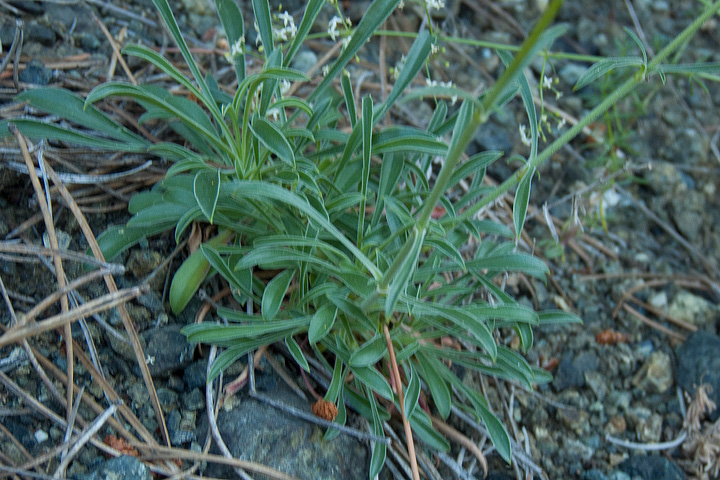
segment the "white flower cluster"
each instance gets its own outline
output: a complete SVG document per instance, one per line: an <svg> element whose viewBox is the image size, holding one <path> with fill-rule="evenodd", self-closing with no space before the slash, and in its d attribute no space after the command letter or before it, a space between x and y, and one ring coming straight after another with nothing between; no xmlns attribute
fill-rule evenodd
<svg viewBox="0 0 720 480"><path fill-rule="evenodd" d="M440 10L444 8L445 8L445 1L443 0L427 0L426 3L428 10L437 9L435 10Z"/></svg>
<svg viewBox="0 0 720 480"><path fill-rule="evenodd" d="M334 42L339 34L337 27L338 25L343 23L341 18L338 16L333 16L329 22L328 27L328 33Z"/></svg>
<svg viewBox="0 0 720 480"><path fill-rule="evenodd" d="M341 33L338 29L338 26L342 26L347 29L352 26L352 21L348 18L344 19L337 15L332 17L328 24L328 28L327 31L333 41L335 41L337 37L341 35ZM353 35L348 34L343 40L343 48L345 48L349 43Z"/></svg>
<svg viewBox="0 0 720 480"><path fill-rule="evenodd" d="M453 84L452 81L444 82L435 80L431 80L428 78L426 78L426 84L428 87L439 86L447 88L453 88ZM451 96L451 104L454 105L457 101L458 97L456 94Z"/></svg>
<svg viewBox="0 0 720 480"><path fill-rule="evenodd" d="M400 59L396 64L391 70L392 77L397 81L405 65L406 60L406 56L402 55Z"/></svg>
<svg viewBox="0 0 720 480"><path fill-rule="evenodd" d="M231 57L234 58L244 53L245 39L244 35L238 39L231 47L230 52Z"/></svg>
<svg viewBox="0 0 720 480"><path fill-rule="evenodd" d="M297 32L297 28L295 24L292 16L286 11L278 16L283 22L283 27L279 28L273 27L273 36L275 40L283 41L287 41L291 39L295 36Z"/></svg>

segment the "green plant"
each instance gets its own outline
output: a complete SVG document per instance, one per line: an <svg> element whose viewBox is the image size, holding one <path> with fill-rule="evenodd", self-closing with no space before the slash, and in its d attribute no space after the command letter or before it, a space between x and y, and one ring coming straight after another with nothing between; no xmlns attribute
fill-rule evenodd
<svg viewBox="0 0 720 480"><path fill-rule="evenodd" d="M494 86L478 98L445 85L405 91L426 63L436 37L419 31L390 95L379 105L368 95L357 105L345 67L397 6L400 0L375 0L354 31L343 21L345 46L320 83L303 98L283 95L284 82L307 82L308 77L288 66L310 31L325 0L310 0L298 28L284 16L285 34L274 28L268 0L252 0L262 46L263 67L252 75L245 70L244 19L233 0L215 0L230 45L238 86L233 97L223 92L212 77L204 76L190 53L166 0L153 0L192 75L188 76L147 46L129 45L123 52L145 59L183 87L195 101L152 85L141 86L112 82L98 86L84 99L57 88L26 91L17 98L90 129L91 133L25 119L12 120L25 134L109 149L150 152L174 161L165 178L150 191L133 196L129 208L133 216L126 226L109 228L98 240L108 258L144 238L173 228L177 242L193 222L217 225L217 234L184 262L172 281L170 303L174 313L182 310L208 275L220 273L244 311L220 308L217 313L229 323L188 325L184 330L189 341L211 343L225 348L211 368L211 379L252 349L283 341L301 369L310 369L306 356L311 354L333 375L324 399L338 404L338 424L346 420L346 403L367 418L375 435L383 435L382 422L390 417L387 405L396 404L407 428L431 448L448 450L448 441L433 429L430 417L419 405L423 382L438 414L447 418L453 404L472 413L485 424L499 455L511 461L509 436L480 393L466 386L448 365L448 361L485 374L516 381L528 386L551 379L546 371L529 365L519 353L495 341L498 329L514 329L525 353L533 344L533 325L580 321L576 316L558 311L536 312L519 304L493 280L508 270L543 279L547 266L529 254L516 251L515 241L523 228L535 168L650 75L670 70L659 64L720 7L717 2L653 60L600 62L580 81L591 82L614 67L633 66L638 70L577 124L540 152L538 118L524 68L536 54L545 53L564 28L549 26L562 1L552 1L530 35L513 57L508 50L498 51L507 68ZM519 92L530 124L530 155L516 173L495 189L483 184L484 171L503 152L482 152L462 162L462 155L477 128ZM189 147L170 142L153 144L117 123L92 104L108 97L130 97L146 109L139 121L165 120ZM382 127L381 122L396 102L413 98L456 95L464 101L456 112L439 100L426 130L402 126ZM512 230L501 224L475 218L477 212L517 185ZM371 477L379 471L385 460L385 446L377 443L371 459ZM434 183L426 174L435 156L445 161ZM451 201L461 180L466 180L470 188ZM443 338L454 339L463 349L443 347ZM328 87L339 77L342 95ZM269 281L261 280L261 270L272 273ZM468 253L463 249L470 241L476 246ZM340 130L347 121L351 133Z"/></svg>

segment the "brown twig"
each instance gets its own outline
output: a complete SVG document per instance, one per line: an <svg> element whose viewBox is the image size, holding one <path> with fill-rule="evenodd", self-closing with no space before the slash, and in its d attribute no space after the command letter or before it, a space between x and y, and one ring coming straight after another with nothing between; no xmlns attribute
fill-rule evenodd
<svg viewBox="0 0 720 480"><path fill-rule="evenodd" d="M482 452L473 441L437 417L431 416L432 425L436 430L462 445L476 457L482 466L484 476L486 476L489 469L487 460Z"/></svg>
<svg viewBox="0 0 720 480"><path fill-rule="evenodd" d="M403 386L398 367L387 323L383 323L383 329L389 352L392 369L392 373L397 391L402 419L405 432L407 445L411 465L413 480L419 480L419 474L412 433L412 429L407 418L405 410Z"/></svg>
<svg viewBox="0 0 720 480"><path fill-rule="evenodd" d="M59 245L54 226L53 216L51 212L52 206L49 199L45 194L49 195L41 185L25 141L20 131L12 124L10 129L19 145L31 182L36 193L38 204L41 210L51 248L59 251ZM66 386L66 414L68 419L70 414L69 409L73 402L71 385L74 381L74 368L72 346L72 332L70 323L62 323L63 329L63 336L66 350L67 372L68 382ZM53 262L55 270L55 276L60 290L66 285L66 277L61 257L53 254ZM62 313L67 314L69 310L68 295L61 295L60 300ZM38 149L38 159L41 170L43 169L42 149Z"/></svg>
<svg viewBox="0 0 720 480"><path fill-rule="evenodd" d="M638 311L626 304L622 304L623 309L638 319L642 322L655 329L677 340L684 341L686 337L654 321L642 314Z"/></svg>

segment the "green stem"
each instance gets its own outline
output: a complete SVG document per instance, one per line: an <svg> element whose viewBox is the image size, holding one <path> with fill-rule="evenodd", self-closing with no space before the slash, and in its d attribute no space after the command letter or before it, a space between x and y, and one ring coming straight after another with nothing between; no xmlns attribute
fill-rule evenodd
<svg viewBox="0 0 720 480"><path fill-rule="evenodd" d="M513 187L518 184L525 172L540 165L581 132L586 127L607 111L617 102L623 98L644 81L645 71L644 66L607 97L576 124L553 142L523 168L517 171L489 194L460 214L454 219L443 222L443 227L470 219L479 211L496 200ZM658 53L648 65L648 72L655 68L677 48L698 30L703 23L713 16L716 11L720 9L720 0L707 9L669 44Z"/></svg>
<svg viewBox="0 0 720 480"><path fill-rule="evenodd" d="M461 122L463 116L462 109L466 108L470 109L466 123L456 125L460 128L454 133L450 148L443 166L429 195L423 203L417 224L412 233L407 239L401 250L386 271L378 286L380 291L385 291L395 276L408 261L417 261L417 258L411 258L410 254L416 251L413 247L419 237L424 238L431 219L432 211L445 190L455 168L459 162L463 153L471 141L477 128L485 122L496 106L496 102L505 88L525 62L542 35L552 22L562 4L562 0L553 0L546 9L528 37L523 43L518 54L488 93L483 98L482 105L483 111L476 111L471 103L464 102L457 122Z"/></svg>
<svg viewBox="0 0 720 480"><path fill-rule="evenodd" d="M550 26L563 2L563 0L553 0L547 7L538 22L534 27L527 39L524 41L518 54L491 89L483 98L482 102L486 115L490 115L496 105L496 101L505 88L514 77L516 73L525 63L526 59L532 52L544 31Z"/></svg>

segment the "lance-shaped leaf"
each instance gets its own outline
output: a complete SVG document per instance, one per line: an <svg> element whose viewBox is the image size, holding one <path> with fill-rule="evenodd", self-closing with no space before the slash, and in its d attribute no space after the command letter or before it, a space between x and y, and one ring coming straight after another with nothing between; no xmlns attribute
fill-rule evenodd
<svg viewBox="0 0 720 480"><path fill-rule="evenodd" d="M294 275L295 270L285 270L274 277L267 285L263 293L261 306L262 306L261 312L264 319L268 321L273 320L277 314Z"/></svg>
<svg viewBox="0 0 720 480"><path fill-rule="evenodd" d="M251 130L265 147L286 163L295 167L295 156L292 147L287 139L276 125L261 117L256 117L250 125Z"/></svg>
<svg viewBox="0 0 720 480"><path fill-rule="evenodd" d="M210 224L213 224L214 216L217 205L220 189L221 178L219 169L215 171L202 171L197 173L194 179L193 186L193 193L198 205Z"/></svg>
<svg viewBox="0 0 720 480"><path fill-rule="evenodd" d="M308 339L311 344L314 344L322 340L333 327L337 314L337 308L331 304L325 304L316 311L311 320L308 330Z"/></svg>
<svg viewBox="0 0 720 480"><path fill-rule="evenodd" d="M376 335L365 343L352 353L348 362L351 367L363 367L373 365L384 356L387 351L387 344L383 335Z"/></svg>

